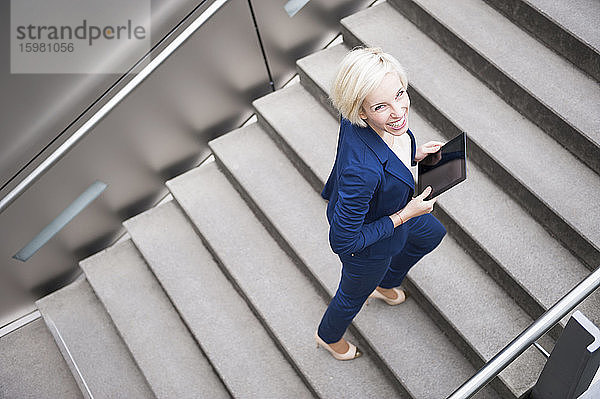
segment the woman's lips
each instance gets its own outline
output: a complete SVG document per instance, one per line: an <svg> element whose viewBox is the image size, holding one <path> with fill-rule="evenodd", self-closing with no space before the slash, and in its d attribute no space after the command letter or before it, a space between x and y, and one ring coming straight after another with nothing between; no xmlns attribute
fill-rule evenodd
<svg viewBox="0 0 600 399"><path fill-rule="evenodd" d="M392 123L388 123L387 125L390 126L391 129L396 130L400 130L404 128L406 124L407 120L405 115L400 119Z"/></svg>

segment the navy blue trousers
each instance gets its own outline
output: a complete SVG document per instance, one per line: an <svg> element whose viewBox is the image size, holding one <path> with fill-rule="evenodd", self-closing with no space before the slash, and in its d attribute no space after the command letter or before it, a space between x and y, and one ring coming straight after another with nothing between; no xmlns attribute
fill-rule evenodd
<svg viewBox="0 0 600 399"><path fill-rule="evenodd" d="M409 231L405 245L402 250L392 257L383 260L353 257L349 255L339 255L343 265L340 284L325 313L318 327L318 335L327 343L334 343L341 339L347 328L359 311L370 294L379 286L383 288L391 288L399 286L408 272L422 257L430 252L439 244L447 232L444 227L433 215L429 213L410 219L406 222Z"/></svg>

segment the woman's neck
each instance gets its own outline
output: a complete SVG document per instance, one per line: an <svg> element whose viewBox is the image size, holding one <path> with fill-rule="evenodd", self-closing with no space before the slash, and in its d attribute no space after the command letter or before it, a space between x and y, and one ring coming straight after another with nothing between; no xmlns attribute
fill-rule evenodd
<svg viewBox="0 0 600 399"><path fill-rule="evenodd" d="M394 142L394 137L396 137L392 134L384 131L383 133L383 137L382 137L384 141L390 148L393 146Z"/></svg>
<svg viewBox="0 0 600 399"><path fill-rule="evenodd" d="M374 128L367 122L368 126L377 134L381 137L384 142L391 148L393 146L394 140L394 135L385 131L380 132Z"/></svg>

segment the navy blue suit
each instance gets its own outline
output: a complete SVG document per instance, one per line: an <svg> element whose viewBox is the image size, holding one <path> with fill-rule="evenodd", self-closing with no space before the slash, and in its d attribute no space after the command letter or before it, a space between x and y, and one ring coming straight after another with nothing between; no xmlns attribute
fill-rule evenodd
<svg viewBox="0 0 600 399"><path fill-rule="evenodd" d="M327 218L330 225L329 240L332 250L339 256L343 266L340 284L321 321L318 332L320 337L327 343L337 342L360 309L368 296L376 287L389 288L399 286L411 267L440 243L446 232L442 224L430 213L412 218L395 228L389 216L406 206L413 196L415 186L412 173L373 129L368 126L364 128L352 124L344 118L340 118L340 128L336 159L330 175L321 194L324 199L329 200L327 208ZM415 139L412 132L408 130L411 141L411 158L413 167L416 148Z"/></svg>

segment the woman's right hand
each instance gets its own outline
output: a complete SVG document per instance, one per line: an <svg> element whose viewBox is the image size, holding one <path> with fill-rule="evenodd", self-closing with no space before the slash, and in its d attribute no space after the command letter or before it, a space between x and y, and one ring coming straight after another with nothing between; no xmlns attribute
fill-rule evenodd
<svg viewBox="0 0 600 399"><path fill-rule="evenodd" d="M411 218L419 216L431 212L435 203L438 198L434 198L430 200L424 200L430 194L432 190L431 186L428 186L420 195L414 198L401 210L390 216L391 217L395 227L405 222Z"/></svg>

